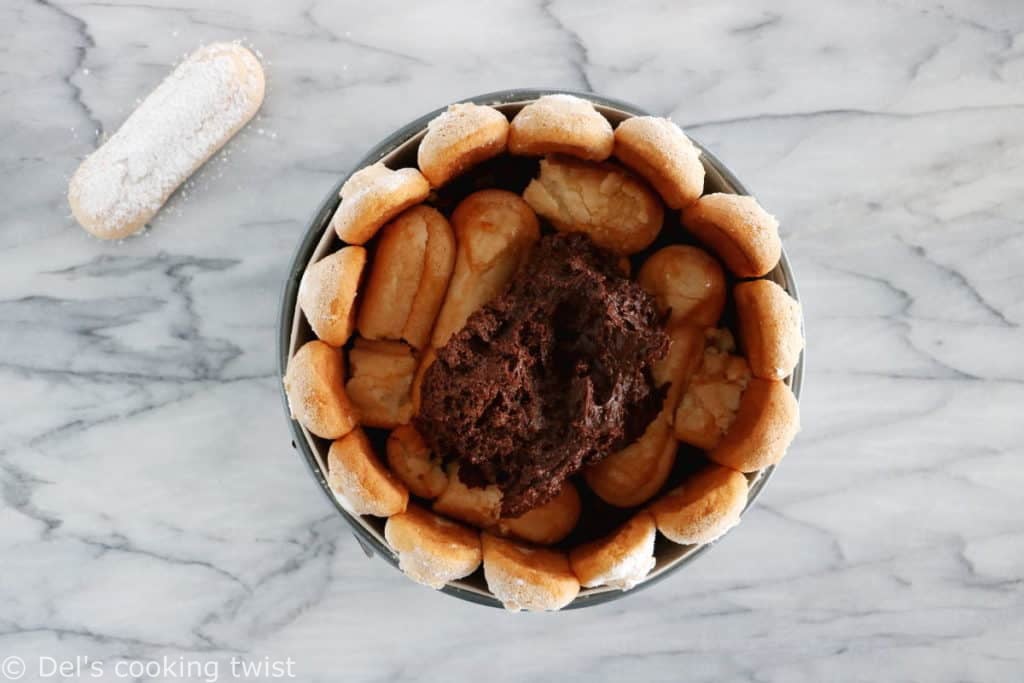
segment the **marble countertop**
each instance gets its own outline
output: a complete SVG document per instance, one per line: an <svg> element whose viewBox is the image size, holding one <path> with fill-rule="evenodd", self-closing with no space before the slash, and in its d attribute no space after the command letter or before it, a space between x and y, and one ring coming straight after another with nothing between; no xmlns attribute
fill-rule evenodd
<svg viewBox="0 0 1024 683"><path fill-rule="evenodd" d="M1019 681L1024 670L1024 420L1024 227L1024 7L1012 0L925 3L861 2L653 3L636 6L587 2L423 3L192 1L132 3L0 0L0 385L0 658L22 657L32 681L40 657L100 661L110 681L114 661L291 660L302 681L478 680L899 681ZM779 218L804 299L809 345L801 437L742 526L685 571L624 601L559 615L508 615L423 589L362 552L291 448L278 390L274 350L278 298L286 266L311 212L338 177L380 137L423 112L468 95L523 85L592 90L671 116L724 160ZM74 226L64 197L69 174L183 55L204 42L238 37L259 49L268 73L268 96L259 118L176 195L143 237L102 244ZM174 668L140 680L184 680Z"/></svg>

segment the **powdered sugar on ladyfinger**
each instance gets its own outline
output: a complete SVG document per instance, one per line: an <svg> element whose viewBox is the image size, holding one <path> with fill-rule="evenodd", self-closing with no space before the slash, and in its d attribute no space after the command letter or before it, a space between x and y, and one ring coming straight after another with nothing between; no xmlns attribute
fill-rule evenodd
<svg viewBox="0 0 1024 683"><path fill-rule="evenodd" d="M108 141L83 161L70 181L68 197L74 217L88 232L102 239L118 239L134 233L146 224L185 180L253 117L263 101L265 85L263 69L256 57L245 47L232 43L215 43L198 49L183 61L142 103Z"/></svg>

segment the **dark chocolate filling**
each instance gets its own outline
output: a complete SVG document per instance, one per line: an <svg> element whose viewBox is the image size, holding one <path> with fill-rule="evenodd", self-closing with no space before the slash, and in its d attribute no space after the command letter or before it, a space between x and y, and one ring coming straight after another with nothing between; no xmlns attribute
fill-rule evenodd
<svg viewBox="0 0 1024 683"><path fill-rule="evenodd" d="M503 294L470 317L465 327L438 351L438 360L426 371L421 388L421 409L413 423L436 452L460 463L460 478L469 486L497 485L503 492L502 516L515 517L556 497L566 478L636 440L659 411L664 394L655 387L650 366L667 352L668 342L651 297L620 271L618 257L595 246L582 234L554 234L543 237Z"/></svg>

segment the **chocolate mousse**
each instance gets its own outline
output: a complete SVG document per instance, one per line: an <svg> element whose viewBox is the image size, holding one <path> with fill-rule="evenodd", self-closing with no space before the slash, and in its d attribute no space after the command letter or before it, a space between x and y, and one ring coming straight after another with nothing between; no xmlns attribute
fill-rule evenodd
<svg viewBox="0 0 1024 683"><path fill-rule="evenodd" d="M660 410L663 396L651 377L651 365L667 353L668 342L651 297L621 272L618 257L597 247L583 234L554 234L543 237L503 294L470 317L465 327L437 351L437 360L425 373L421 393L421 409L414 423L436 452L460 463L459 476L469 486L497 485L503 493L502 515L516 517L556 496L566 478L636 440Z"/></svg>

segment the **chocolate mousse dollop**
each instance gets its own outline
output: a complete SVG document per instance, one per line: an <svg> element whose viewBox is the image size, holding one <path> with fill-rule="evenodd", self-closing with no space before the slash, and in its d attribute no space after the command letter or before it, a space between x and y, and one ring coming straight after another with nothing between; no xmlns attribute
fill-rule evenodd
<svg viewBox="0 0 1024 683"><path fill-rule="evenodd" d="M668 342L651 297L622 273L616 256L599 248L582 234L554 234L543 237L503 294L470 317L465 327L437 352L437 361L426 371L421 388L421 410L413 423L438 454L460 463L459 476L469 486L497 485L503 493L502 515L516 517L556 496L567 477L636 440L660 410L663 396L652 380L651 365L667 353Z"/></svg>

